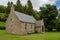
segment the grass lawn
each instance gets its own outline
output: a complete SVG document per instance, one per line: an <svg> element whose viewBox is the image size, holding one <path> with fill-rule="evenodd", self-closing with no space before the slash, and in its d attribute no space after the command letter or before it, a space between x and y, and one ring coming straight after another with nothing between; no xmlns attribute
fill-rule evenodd
<svg viewBox="0 0 60 40"><path fill-rule="evenodd" d="M38 34L40 33L36 34L31 34L23 35L19 35L9 34L4 30L0 30L0 40L60 40L60 33L58 32L47 32L44 34Z"/></svg>

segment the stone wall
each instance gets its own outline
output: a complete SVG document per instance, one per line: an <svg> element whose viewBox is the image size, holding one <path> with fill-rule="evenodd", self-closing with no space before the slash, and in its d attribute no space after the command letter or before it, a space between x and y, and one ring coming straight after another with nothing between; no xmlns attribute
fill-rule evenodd
<svg viewBox="0 0 60 40"><path fill-rule="evenodd" d="M38 27L35 29L37 33L41 33L42 31L42 27Z"/></svg>
<svg viewBox="0 0 60 40"><path fill-rule="evenodd" d="M35 25L33 23L29 23L21 22L14 13L10 13L10 14L6 22L6 30L8 33L19 34L26 34L30 32L31 30L31 33L35 33L34 32ZM27 29L25 29L25 28L25 24L27 24L26 28L27 26ZM31 27L32 24L32 29Z"/></svg>

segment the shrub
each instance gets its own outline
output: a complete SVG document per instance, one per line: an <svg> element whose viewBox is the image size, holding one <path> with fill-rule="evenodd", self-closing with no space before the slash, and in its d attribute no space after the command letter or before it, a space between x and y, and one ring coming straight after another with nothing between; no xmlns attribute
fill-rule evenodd
<svg viewBox="0 0 60 40"><path fill-rule="evenodd" d="M4 30L5 28L5 22L0 22L0 30Z"/></svg>

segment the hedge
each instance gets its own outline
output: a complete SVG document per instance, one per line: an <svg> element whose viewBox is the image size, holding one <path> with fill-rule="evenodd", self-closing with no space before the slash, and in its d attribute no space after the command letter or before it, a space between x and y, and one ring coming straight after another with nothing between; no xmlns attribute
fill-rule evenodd
<svg viewBox="0 0 60 40"><path fill-rule="evenodd" d="M5 28L5 22L0 22L0 30L4 30Z"/></svg>

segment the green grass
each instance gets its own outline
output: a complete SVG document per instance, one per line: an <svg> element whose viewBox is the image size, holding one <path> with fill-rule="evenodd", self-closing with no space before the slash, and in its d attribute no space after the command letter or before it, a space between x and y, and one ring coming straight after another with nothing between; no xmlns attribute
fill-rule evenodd
<svg viewBox="0 0 60 40"><path fill-rule="evenodd" d="M19 35L9 34L4 30L0 30L0 40L60 40L60 33L58 32L47 32L44 34L38 34L40 33L36 34L31 34L23 35Z"/></svg>

